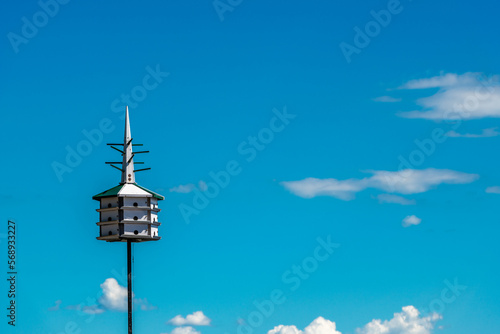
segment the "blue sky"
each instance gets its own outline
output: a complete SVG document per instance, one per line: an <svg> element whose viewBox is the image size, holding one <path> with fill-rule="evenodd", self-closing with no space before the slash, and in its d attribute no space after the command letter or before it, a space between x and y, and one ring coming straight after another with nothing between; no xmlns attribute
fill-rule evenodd
<svg viewBox="0 0 500 334"><path fill-rule="evenodd" d="M2 102L3 180L0 211L4 225L0 234L1 247L5 252L7 219L16 220L18 269L17 322L15 329L2 320L1 333L124 333L127 315L122 311L126 245L97 241L97 204L90 197L121 182L119 173L103 164L118 157L104 144L122 139L125 104L129 105L133 137L151 151L145 161L153 170L137 174L138 183L167 197L161 204L161 241L134 246L135 333L208 334L214 333L327 334L348 333L431 334L497 333L500 326L500 298L498 256L500 161L495 153L500 144L500 76L497 3L493 1L282 1L132 1L116 3L41 0L5 3L2 18L0 97ZM213 175L230 175L221 187ZM9 302L3 292L2 307ZM5 278L0 289L8 291Z"/></svg>

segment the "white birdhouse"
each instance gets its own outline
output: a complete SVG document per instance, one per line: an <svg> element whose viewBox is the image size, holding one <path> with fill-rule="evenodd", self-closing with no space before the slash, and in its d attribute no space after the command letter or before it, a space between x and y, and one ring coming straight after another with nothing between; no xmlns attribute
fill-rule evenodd
<svg viewBox="0 0 500 334"><path fill-rule="evenodd" d="M122 153L123 158L122 162L106 162L113 167L121 170L122 174L121 183L117 186L93 196L93 199L100 201L100 208L96 210L99 212L100 218L98 224L100 231L98 240L104 240L109 242L120 241L142 242L159 240L158 228L160 224L158 220L158 201L164 199L164 197L145 188L135 183L135 172L139 171L148 170L149 168L134 170L134 158L135 154L148 153L148 151L133 152L132 146L142 146L142 144L133 144L131 135L129 117L128 106L126 110L125 127L125 134L123 144L108 144L114 149ZM121 164L121 168L114 165Z"/></svg>

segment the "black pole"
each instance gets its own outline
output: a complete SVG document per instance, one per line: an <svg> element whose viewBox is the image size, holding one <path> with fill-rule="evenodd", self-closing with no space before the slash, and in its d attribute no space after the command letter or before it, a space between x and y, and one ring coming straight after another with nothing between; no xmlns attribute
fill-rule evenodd
<svg viewBox="0 0 500 334"><path fill-rule="evenodd" d="M132 334L132 277L131 270L132 272L131 257L131 241L127 239L127 261L128 283L128 334Z"/></svg>

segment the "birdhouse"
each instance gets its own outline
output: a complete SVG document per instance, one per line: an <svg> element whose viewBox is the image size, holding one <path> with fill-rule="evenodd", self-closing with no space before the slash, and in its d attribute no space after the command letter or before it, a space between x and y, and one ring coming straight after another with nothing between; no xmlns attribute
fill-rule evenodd
<svg viewBox="0 0 500 334"><path fill-rule="evenodd" d="M151 168L138 169L134 169L134 156L137 154L148 153L148 151L143 151L133 152L133 146L142 146L142 144L134 144L131 136L128 107L126 109L124 142L119 144L107 144L115 150L121 153L123 158L121 162L105 162L120 171L122 175L120 184L112 188L93 196L93 199L100 202L99 213L99 222L96 223L99 227L99 233L98 240L104 240L109 242L124 241L138 242L153 241L161 239L158 232L158 228L161 224L158 220L158 214L160 210L157 203L165 197L138 185L135 181L135 173L141 171L148 170ZM135 164L141 164L144 162L136 162Z"/></svg>

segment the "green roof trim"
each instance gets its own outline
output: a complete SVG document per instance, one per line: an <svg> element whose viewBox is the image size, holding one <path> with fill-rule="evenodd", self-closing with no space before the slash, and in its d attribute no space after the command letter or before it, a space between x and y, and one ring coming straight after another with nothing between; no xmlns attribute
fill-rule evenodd
<svg viewBox="0 0 500 334"><path fill-rule="evenodd" d="M99 200L99 198L110 197L118 196L118 193L124 185L122 184L119 185L112 188L102 192L92 197L92 199L97 200Z"/></svg>
<svg viewBox="0 0 500 334"><path fill-rule="evenodd" d="M154 197L160 200L164 200L164 197L163 196L156 193L139 185L136 183L134 183L136 186L145 191L153 195L153 197Z"/></svg>
<svg viewBox="0 0 500 334"><path fill-rule="evenodd" d="M121 184L112 188L102 192L92 197L92 199L96 200L100 200L100 198L112 197L116 197L125 184ZM136 183L134 183L134 185L143 190L149 193L154 197L160 200L164 200L164 197L152 191L141 186Z"/></svg>

